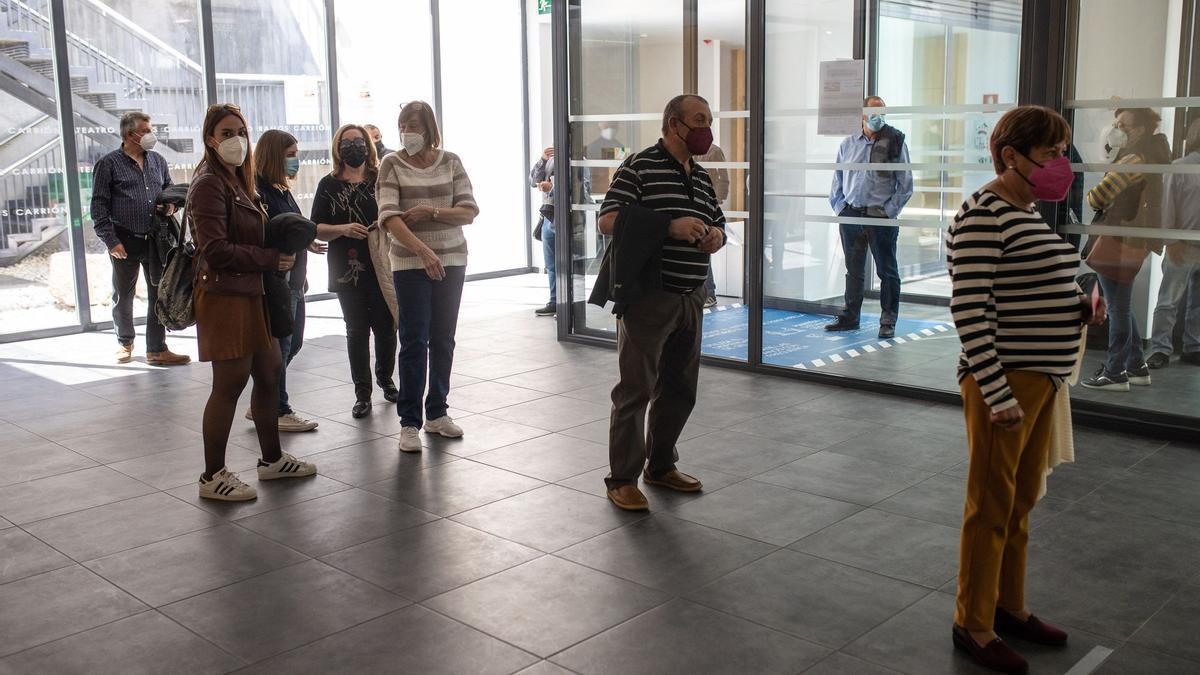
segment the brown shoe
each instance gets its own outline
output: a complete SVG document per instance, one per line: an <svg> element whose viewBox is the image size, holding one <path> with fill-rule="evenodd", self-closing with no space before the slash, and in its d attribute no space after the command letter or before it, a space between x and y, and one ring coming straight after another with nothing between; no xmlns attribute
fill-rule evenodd
<svg viewBox="0 0 1200 675"><path fill-rule="evenodd" d="M977 643L967 630L955 624L952 631L953 643L956 648L967 653L979 664L989 669L1014 675L1025 675L1028 671L1028 663L1023 657L998 638L991 640L987 645L981 646Z"/></svg>
<svg viewBox="0 0 1200 675"><path fill-rule="evenodd" d="M666 487L681 492L699 492L702 488L702 484L698 479L677 470L673 470L657 479L652 478L649 473L644 471L643 476L644 482L648 484Z"/></svg>
<svg viewBox="0 0 1200 675"><path fill-rule="evenodd" d="M614 505L621 509L629 511L645 511L649 509L648 501L642 492L634 485L624 485L607 490L607 496Z"/></svg>
<svg viewBox="0 0 1200 675"><path fill-rule="evenodd" d="M165 366L178 365L184 365L190 363L190 356L173 353L168 348L160 352L148 352L146 356L147 363L151 365L161 365Z"/></svg>
<svg viewBox="0 0 1200 675"><path fill-rule="evenodd" d="M133 345L120 345L115 355L117 363L122 364L128 363L132 361L132 357Z"/></svg>
<svg viewBox="0 0 1200 675"><path fill-rule="evenodd" d="M1068 635L1065 631L1042 621L1031 614L1026 621L1022 621L1002 608L997 607L995 612L994 625L997 632L1007 633L1027 641L1050 646L1064 646L1068 640Z"/></svg>

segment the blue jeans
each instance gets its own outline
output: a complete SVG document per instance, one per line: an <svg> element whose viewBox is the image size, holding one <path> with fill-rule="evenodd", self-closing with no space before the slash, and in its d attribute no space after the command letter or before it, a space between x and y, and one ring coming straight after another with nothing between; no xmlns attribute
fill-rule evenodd
<svg viewBox="0 0 1200 675"><path fill-rule="evenodd" d="M286 386L286 375L288 366L302 348L306 313L304 296L302 289L290 289L290 306L293 317L293 331L291 335L278 339L282 360L279 379L279 416L294 412L290 406Z"/></svg>
<svg viewBox="0 0 1200 675"><path fill-rule="evenodd" d="M881 285L880 301L881 305L881 325L894 326L897 320L900 302L900 278L897 259L897 246L899 231L898 227L840 224L840 231L846 267L844 319L852 323L859 323L866 281L866 255L869 248L873 257ZM847 206L841 212L840 216L861 218L868 217L866 211Z"/></svg>
<svg viewBox="0 0 1200 675"><path fill-rule="evenodd" d="M550 304L557 304L557 290L555 250L555 230L551 220L544 218L542 229L542 240L544 264L548 278Z"/></svg>
<svg viewBox="0 0 1200 675"><path fill-rule="evenodd" d="M1098 274L1099 281L1108 309L1108 352L1104 370L1107 375L1119 375L1127 370L1141 368L1145 362L1142 346L1142 338L1132 308L1132 283L1122 283Z"/></svg>
<svg viewBox="0 0 1200 675"><path fill-rule="evenodd" d="M394 271L393 277L398 306L400 327L399 378L397 410L402 426L420 427L422 423L422 399L424 399L424 419L437 419L446 415L455 344L456 327L465 278L465 266L445 267L445 278L441 281L431 281L424 269ZM430 391L425 395L426 380Z"/></svg>
<svg viewBox="0 0 1200 675"><path fill-rule="evenodd" d="M1200 263L1188 263L1176 264L1164 257L1162 268L1163 276L1153 317L1153 331L1151 341L1151 352L1171 355L1173 351L1173 333L1180 301L1186 298L1183 338L1183 352L1188 353L1200 353Z"/></svg>

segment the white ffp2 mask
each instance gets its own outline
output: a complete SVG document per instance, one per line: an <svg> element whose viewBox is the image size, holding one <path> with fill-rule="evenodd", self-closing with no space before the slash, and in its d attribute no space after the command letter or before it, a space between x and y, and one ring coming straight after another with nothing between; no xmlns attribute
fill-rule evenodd
<svg viewBox="0 0 1200 675"><path fill-rule="evenodd" d="M235 136L222 141L217 148L218 155L224 162L232 166L241 166L245 161L249 146L248 140L240 136Z"/></svg>

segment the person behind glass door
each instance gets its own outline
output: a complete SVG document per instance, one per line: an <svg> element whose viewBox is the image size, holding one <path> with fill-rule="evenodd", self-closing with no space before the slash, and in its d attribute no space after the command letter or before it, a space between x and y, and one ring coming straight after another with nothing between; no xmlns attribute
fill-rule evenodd
<svg viewBox="0 0 1200 675"><path fill-rule="evenodd" d="M951 312L962 345L958 373L966 426L969 460L952 643L986 667L1006 673L1025 673L1029 667L1024 658L996 636L997 631L1045 645L1065 645L1068 634L1034 617L1025 606L1024 587L1030 511L1040 495L1054 429L1054 407L1058 389L1072 373L1080 355L1083 322L1098 323L1104 320L1103 305L1095 309L1075 281L1080 255L1044 221L1034 206L1034 200L1057 202L1067 197L1074 175L1065 153L1071 129L1060 114L1041 106L1022 106L1006 112L993 129L989 147L997 177L965 201L947 232L948 267L952 283Z"/></svg>
<svg viewBox="0 0 1200 675"><path fill-rule="evenodd" d="M724 168L719 168L714 171L709 172L719 205L724 203L729 196L730 186L729 172ZM726 161L726 157L722 149L714 143L708 152L693 158L697 163L722 163ZM717 302L715 278L710 264L705 285L706 296L704 307L709 308L716 306Z"/></svg>
<svg viewBox="0 0 1200 675"><path fill-rule="evenodd" d="M167 163L160 153L151 151L158 141L151 127L149 114L134 111L123 114L120 122L121 146L101 158L94 166L90 212L96 233L108 248L112 268L113 300L112 318L119 345L116 357L118 363L130 363L136 334L133 318L133 310L139 271L144 271L147 282L148 308L146 323L146 362L152 365L182 365L190 362L190 357L173 353L167 348L164 329L157 317L154 308L157 298L157 289L150 281L150 239L153 229L156 199L162 190L172 184ZM168 206L161 212L169 216L175 207Z"/></svg>
<svg viewBox="0 0 1200 675"><path fill-rule="evenodd" d="M1173 334L1178 312L1179 303L1185 299L1181 362L1200 366L1200 240L1168 241L1162 263L1162 279L1153 320L1153 332L1151 338L1151 355L1146 362L1151 369L1159 369L1168 367L1173 349ZM1200 233L1200 174L1173 173L1165 182L1163 202L1164 206L1162 228L1169 230L1177 230ZM1200 165L1200 119L1195 119L1189 127L1185 141L1185 152L1174 164L1191 166Z"/></svg>
<svg viewBox="0 0 1200 675"><path fill-rule="evenodd" d="M612 285L637 284L635 265L615 264L629 251L644 251L661 260L661 279L617 312L619 382L613 388L609 438L610 474L605 480L608 498L617 508L633 511L648 510L648 501L637 485L638 480L686 493L701 491L701 481L678 470L676 443L696 403L705 295L703 288L711 256L725 244L725 219L707 171L692 158L710 151L712 115L708 102L698 95L680 95L669 101L664 110L660 142L628 157L617 171L600 212L598 227L603 234L616 237L601 274L612 274Z"/></svg>
<svg viewBox="0 0 1200 675"><path fill-rule="evenodd" d="M536 316L555 316L557 311L557 286L555 256L555 227L552 215L554 195L553 191L554 169L554 147L548 146L543 151L539 159L530 170L530 186L539 190L542 196L542 204L539 210L542 220L541 241L543 248L543 258L549 286L549 301L546 305L535 310Z"/></svg>
<svg viewBox="0 0 1200 675"><path fill-rule="evenodd" d="M374 144L369 143L368 130L358 125L348 124L338 129L333 138L331 154L333 171L321 179L314 197L311 219L317 226L318 238L329 242L328 259L329 290L337 295L346 327L346 341L351 375L355 391L355 402L351 411L354 418L363 418L371 411L372 381L370 338L374 334L375 352L375 380L387 401L396 402L398 394L393 378L396 365L397 327L380 281L386 282L386 292L391 295L390 270L377 270L368 238L379 214L375 195L378 163Z"/></svg>
<svg viewBox="0 0 1200 675"><path fill-rule="evenodd" d="M290 134L281 130L272 129L263 133L254 150L256 185L259 197L269 219L285 213L302 214L288 185L299 172L298 141ZM307 251L301 251L296 257L295 266L288 272L289 310L293 317L293 329L292 334L278 339L282 357L282 367L280 372L278 414L280 432L304 432L316 429L319 422L301 417L291 408L286 387L286 375L288 366L302 348L306 311L304 296L307 286ZM253 419L251 410L246 410L245 419ZM320 246L313 249L320 251Z"/></svg>
<svg viewBox="0 0 1200 675"><path fill-rule="evenodd" d="M898 227L841 223L839 227L846 268L845 293L845 309L836 321L825 326L826 331L858 330L866 280L866 253L870 249L881 284L881 313L878 337L884 339L893 338L900 305L900 279L897 258ZM913 180L910 170L850 170L834 169L830 201L834 213L841 218L896 218L912 196ZM863 114L862 131L846 138L837 152L837 163L874 164L909 163L909 155L903 133L886 123L880 114ZM885 107L884 101L879 96L870 96L864 102L865 107Z"/></svg>
<svg viewBox="0 0 1200 675"><path fill-rule="evenodd" d="M369 140L375 149L376 157L380 160L387 155L394 151L387 148L382 139L382 134L378 127L372 124L366 124L361 127L365 129L369 136Z"/></svg>
<svg viewBox="0 0 1200 675"><path fill-rule="evenodd" d="M458 314L464 282L468 249L462 226L473 223L479 212L468 176L457 155L443 150L433 109L426 103L418 101L404 105L398 121L403 148L383 159L377 185L379 220L391 235L390 257L398 310L400 346L400 381L397 410L402 426L399 450L418 453L423 449L419 433L423 418L425 432L452 438L462 437L463 431L447 414ZM429 386L428 397L424 392L427 379Z"/></svg>
<svg viewBox="0 0 1200 675"><path fill-rule="evenodd" d="M212 390L204 411L203 436L206 468L198 483L200 498L230 501L254 500L258 492L226 468L226 447L237 403L249 379L253 379L251 406L262 457L257 467L259 481L314 475L317 467L281 451L277 411L282 360L279 342L271 336L263 278L265 272L292 270L296 257L263 247L266 215L259 202L246 122L237 105L220 104L209 107L203 126L204 152L189 189L187 206L196 244L194 306L200 360L212 362Z"/></svg>
<svg viewBox="0 0 1200 675"><path fill-rule="evenodd" d="M585 159L608 160L615 159L619 150L624 147L623 142L617 138L616 122L602 121L598 123L599 135L586 145L584 155ZM609 169L586 167L583 172L583 178L586 182L585 198L591 199L590 189L596 184L597 173L606 180L603 182L602 189L607 192L612 177Z"/></svg>
<svg viewBox="0 0 1200 675"><path fill-rule="evenodd" d="M1086 388L1117 391L1130 391L1130 385L1151 386L1151 373L1144 356L1141 333L1133 309L1134 270L1130 268L1126 279L1118 279L1097 269L1098 281L1109 308L1108 347L1106 360L1093 376L1081 382ZM1161 174L1109 171L1087 195L1087 202L1097 213L1092 223L1111 226L1160 227L1163 183ZM1116 109L1114 123L1105 141L1110 153L1115 152L1113 162L1120 165L1139 164L1167 164L1172 160L1166 135L1156 133L1161 117L1149 108ZM1128 252L1137 252L1135 265L1140 269L1150 247L1156 245L1143 238L1115 237Z"/></svg>

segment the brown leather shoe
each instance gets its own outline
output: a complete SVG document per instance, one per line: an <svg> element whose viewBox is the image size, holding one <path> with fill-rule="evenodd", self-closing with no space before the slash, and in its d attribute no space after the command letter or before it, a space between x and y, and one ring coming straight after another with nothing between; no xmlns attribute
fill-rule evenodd
<svg viewBox="0 0 1200 675"><path fill-rule="evenodd" d="M122 364L128 363L132 361L132 357L133 345L120 345L115 355L117 363Z"/></svg>
<svg viewBox="0 0 1200 675"><path fill-rule="evenodd" d="M993 670L1014 675L1025 675L1028 671L1028 663L1023 657L998 638L994 639L984 646L980 646L965 628L954 625L952 633L954 647L965 652L981 665Z"/></svg>
<svg viewBox="0 0 1200 675"><path fill-rule="evenodd" d="M151 365L161 365L165 366L176 365L184 365L190 363L190 356L173 353L168 348L160 352L148 352L146 356L147 363Z"/></svg>
<svg viewBox="0 0 1200 675"><path fill-rule="evenodd" d="M648 484L666 487L681 492L699 492L702 488L702 484L698 479L677 470L673 470L657 479L652 478L648 472L644 471L643 476L644 482Z"/></svg>
<svg viewBox="0 0 1200 675"><path fill-rule="evenodd" d="M634 485L624 485L607 490L607 496L614 505L621 509L629 511L644 511L649 509L648 501L642 492Z"/></svg>
<svg viewBox="0 0 1200 675"><path fill-rule="evenodd" d="M1054 626L1045 623L1031 614L1026 621L1022 621L1002 608L997 607L994 620L994 624L996 632L1003 632L1033 643L1051 646L1061 646L1066 644L1068 640L1068 633Z"/></svg>

